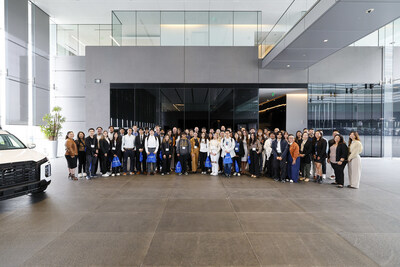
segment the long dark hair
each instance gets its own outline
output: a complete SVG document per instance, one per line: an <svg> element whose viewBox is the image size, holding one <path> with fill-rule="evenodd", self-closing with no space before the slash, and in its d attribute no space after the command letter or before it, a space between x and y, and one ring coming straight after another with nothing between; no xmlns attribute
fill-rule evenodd
<svg viewBox="0 0 400 267"><path fill-rule="evenodd" d="M355 140L360 141L361 141L359 135L357 131L351 131L349 135L349 144L348 142L349 146L350 146L353 140L350 138L351 133L352 134L354 134L355 138Z"/></svg>
<svg viewBox="0 0 400 267"><path fill-rule="evenodd" d="M252 146L258 139L255 134L256 133L251 133L250 135L249 142Z"/></svg>
<svg viewBox="0 0 400 267"><path fill-rule="evenodd" d="M80 141L79 135L82 133L83 134L83 138L82 138L84 141L85 137L85 133L82 131L80 131L77 133L76 140Z"/></svg>
<svg viewBox="0 0 400 267"><path fill-rule="evenodd" d="M338 144L343 144L344 143L344 139L342 135L338 134L336 134L334 138L336 138L338 136L339 137L339 141ZM335 142L336 144L336 141Z"/></svg>

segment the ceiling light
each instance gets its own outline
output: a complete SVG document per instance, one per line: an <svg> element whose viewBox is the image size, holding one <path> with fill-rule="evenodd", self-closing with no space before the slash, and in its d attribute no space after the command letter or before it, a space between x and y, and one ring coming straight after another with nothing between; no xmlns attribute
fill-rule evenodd
<svg viewBox="0 0 400 267"><path fill-rule="evenodd" d="M326 39L322 42L327 43L328 41L328 39Z"/></svg>
<svg viewBox="0 0 400 267"><path fill-rule="evenodd" d="M369 14L373 12L375 10L372 8L365 11L367 12L365 13Z"/></svg>
<svg viewBox="0 0 400 267"><path fill-rule="evenodd" d="M287 68L290 68L290 65L288 63Z"/></svg>

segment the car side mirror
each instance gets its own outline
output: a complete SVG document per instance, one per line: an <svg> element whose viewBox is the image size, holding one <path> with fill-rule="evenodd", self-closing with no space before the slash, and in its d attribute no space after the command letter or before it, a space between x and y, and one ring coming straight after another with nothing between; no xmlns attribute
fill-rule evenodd
<svg viewBox="0 0 400 267"><path fill-rule="evenodd" d="M32 143L28 143L30 144L27 144L27 148L29 149L33 149L37 146L36 145Z"/></svg>

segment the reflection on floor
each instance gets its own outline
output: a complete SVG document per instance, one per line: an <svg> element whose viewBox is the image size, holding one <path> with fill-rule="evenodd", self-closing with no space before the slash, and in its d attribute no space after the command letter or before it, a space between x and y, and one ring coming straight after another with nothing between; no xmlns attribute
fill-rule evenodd
<svg viewBox="0 0 400 267"><path fill-rule="evenodd" d="M90 181L82 180L75 182L67 180L64 159L57 159L54 163L53 182L44 196L35 198L28 196L0 202L0 266L85 266L89 265L104 266L255 266L282 265L323 266L329 265L342 266L400 266L400 161L385 159L364 159L362 183L360 190L340 189L328 184L280 184L264 178L257 180L245 177L227 179L202 175L180 176L143 176L100 178Z"/></svg>

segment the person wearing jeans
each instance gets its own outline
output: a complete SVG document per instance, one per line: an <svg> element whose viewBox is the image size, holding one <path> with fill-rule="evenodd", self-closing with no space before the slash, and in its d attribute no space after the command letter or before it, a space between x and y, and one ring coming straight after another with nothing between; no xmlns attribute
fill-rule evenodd
<svg viewBox="0 0 400 267"><path fill-rule="evenodd" d="M89 130L89 135L85 140L86 161L86 167L87 179L90 179L96 175L96 172L95 167L97 163L98 149L99 149L97 140L94 135L95 130L91 127Z"/></svg>
<svg viewBox="0 0 400 267"><path fill-rule="evenodd" d="M235 142L231 135L230 131L225 131L225 135L223 139L221 141L221 157L224 161L225 156L228 154L229 154L231 158L235 157L235 153L234 148L235 150ZM224 172L226 177L231 177L231 175L232 163L225 164L224 162Z"/></svg>

